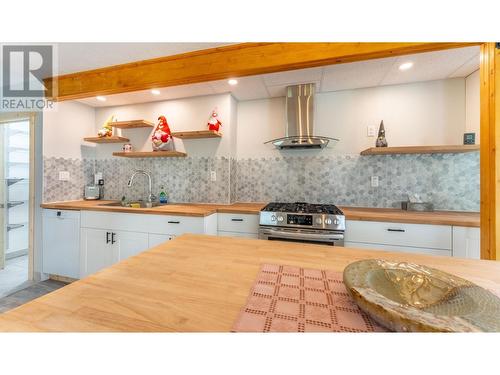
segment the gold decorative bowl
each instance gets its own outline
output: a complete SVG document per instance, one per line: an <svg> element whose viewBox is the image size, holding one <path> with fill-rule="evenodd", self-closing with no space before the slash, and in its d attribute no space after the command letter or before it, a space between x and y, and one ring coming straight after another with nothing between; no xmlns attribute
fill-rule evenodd
<svg viewBox="0 0 500 375"><path fill-rule="evenodd" d="M491 292L464 279L433 268L404 262L399 263L380 260L362 260L350 264L344 269L343 278L348 291L361 309L371 316L378 323L392 331L433 332L500 332L500 299Z"/></svg>

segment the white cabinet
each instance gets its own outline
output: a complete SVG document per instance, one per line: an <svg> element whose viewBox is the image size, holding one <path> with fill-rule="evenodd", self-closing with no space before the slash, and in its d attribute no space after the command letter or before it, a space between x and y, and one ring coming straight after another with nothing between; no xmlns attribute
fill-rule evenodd
<svg viewBox="0 0 500 375"><path fill-rule="evenodd" d="M81 233L81 273L82 277L92 274L115 263L119 260L119 248L115 240L112 243L112 231L105 229L82 228Z"/></svg>
<svg viewBox="0 0 500 375"><path fill-rule="evenodd" d="M172 239L176 235L187 233L216 234L216 214L211 217L198 217L142 214L100 212L94 211L83 211L81 215L81 240L82 276L88 275L150 248Z"/></svg>
<svg viewBox="0 0 500 375"><path fill-rule="evenodd" d="M465 258L480 259L480 229L473 227L463 227L453 226L453 256Z"/></svg>
<svg viewBox="0 0 500 375"><path fill-rule="evenodd" d="M42 271L47 274L57 275L76 279L80 277L80 211L58 210L44 210L43 213L42 266Z"/></svg>
<svg viewBox="0 0 500 375"><path fill-rule="evenodd" d="M345 246L350 247L368 248L384 250L450 256L452 255L452 227L444 225L434 225L382 222L346 220Z"/></svg>
<svg viewBox="0 0 500 375"><path fill-rule="evenodd" d="M345 247L377 249L381 250L406 252L480 259L480 229L476 227L462 227L447 225L434 225L381 222L346 220Z"/></svg>
<svg viewBox="0 0 500 375"><path fill-rule="evenodd" d="M81 263L83 267L80 273L84 276L94 273L129 257L137 254L149 248L149 239L147 233L122 231L117 231L106 229L82 228L81 231L81 258Z"/></svg>
<svg viewBox="0 0 500 375"><path fill-rule="evenodd" d="M143 251L172 239L177 235L188 233L208 234L217 235L217 214L202 217L105 212L97 211L65 211L50 209L44 209L43 248L43 272L56 275L77 278L86 276Z"/></svg>
<svg viewBox="0 0 500 375"><path fill-rule="evenodd" d="M149 233L134 232L118 231L120 232L114 233L115 241L117 241L119 256L119 260L123 260L129 257L137 254L148 249L149 247Z"/></svg>
<svg viewBox="0 0 500 375"><path fill-rule="evenodd" d="M174 238L174 236L170 235L159 234L149 233L148 236L148 248L154 247L159 245Z"/></svg>
<svg viewBox="0 0 500 375"><path fill-rule="evenodd" d="M218 235L221 236L245 237L252 238L258 238L259 219L259 215L255 214L239 214L219 213L217 216L217 221Z"/></svg>
<svg viewBox="0 0 500 375"><path fill-rule="evenodd" d="M174 235L181 235L185 233L210 234L216 234L216 228L213 224L216 220L215 215L203 217L180 216L133 213L119 213L91 211L82 211L81 226L87 228L94 228L99 229L106 228L116 231L129 231L147 233L152 233Z"/></svg>

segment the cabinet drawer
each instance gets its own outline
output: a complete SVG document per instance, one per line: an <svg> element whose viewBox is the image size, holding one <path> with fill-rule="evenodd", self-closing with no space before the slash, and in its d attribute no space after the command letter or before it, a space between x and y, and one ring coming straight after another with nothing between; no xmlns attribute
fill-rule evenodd
<svg viewBox="0 0 500 375"><path fill-rule="evenodd" d="M259 215L253 214L235 214L219 213L218 216L218 231L232 232L251 233L258 233L259 219Z"/></svg>
<svg viewBox="0 0 500 375"><path fill-rule="evenodd" d="M401 223L381 222L355 221L349 220L346 223L345 242L354 242L389 245L394 246L401 246L416 247L434 249L441 249L452 250L452 226L436 225L414 224Z"/></svg>
<svg viewBox="0 0 500 375"><path fill-rule="evenodd" d="M91 211L82 211L82 227L89 228L107 228L111 230L119 230L161 234L180 235L186 233L191 233L202 234L205 232L204 223L204 218L200 217L158 215L127 213L115 213Z"/></svg>

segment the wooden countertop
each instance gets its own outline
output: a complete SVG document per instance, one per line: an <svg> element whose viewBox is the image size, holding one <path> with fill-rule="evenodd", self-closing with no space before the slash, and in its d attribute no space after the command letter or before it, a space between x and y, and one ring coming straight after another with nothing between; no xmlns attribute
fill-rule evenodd
<svg viewBox="0 0 500 375"><path fill-rule="evenodd" d="M195 235L182 236L158 246L12 310L0 315L0 331L127 331L226 332L230 330L247 297L261 264L270 263L343 271L346 265L357 260L369 258L379 258L423 264L455 274L496 292L500 292L500 262L357 249L238 238Z"/></svg>
<svg viewBox="0 0 500 375"><path fill-rule="evenodd" d="M196 216L207 216L217 212L224 213L258 214L261 209L265 206L265 203L250 203L216 204L190 203L169 204L165 206L150 208L131 208L102 206L102 204L114 202L105 200L93 201L78 200L70 201L45 203L41 205L43 208L73 210L87 210L117 212L123 212L171 215ZM436 211L430 212L414 212L395 209L373 208L341 207L345 214L347 220L378 221L396 222L409 223L464 226L469 227L480 227L480 222L479 213L473 212Z"/></svg>
<svg viewBox="0 0 500 375"><path fill-rule="evenodd" d="M150 208L135 208L116 206L104 206L105 204L115 202L110 200L93 200L89 201L81 200L74 201L51 202L41 204L41 208L71 210L83 210L100 211L117 212L140 213L166 215L197 216L204 217L218 212L225 213L258 214L265 205L265 203L237 203L231 204L177 203Z"/></svg>

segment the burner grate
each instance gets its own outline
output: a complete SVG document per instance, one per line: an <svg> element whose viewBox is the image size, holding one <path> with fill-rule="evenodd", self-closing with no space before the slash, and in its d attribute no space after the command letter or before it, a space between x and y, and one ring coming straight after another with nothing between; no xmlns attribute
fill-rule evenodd
<svg viewBox="0 0 500 375"><path fill-rule="evenodd" d="M336 206L332 204L311 204L304 202L285 203L277 202L272 202L263 208L262 211L279 212L303 213L314 214L324 214L339 215L343 215L343 212Z"/></svg>

